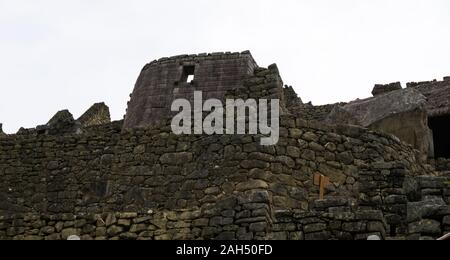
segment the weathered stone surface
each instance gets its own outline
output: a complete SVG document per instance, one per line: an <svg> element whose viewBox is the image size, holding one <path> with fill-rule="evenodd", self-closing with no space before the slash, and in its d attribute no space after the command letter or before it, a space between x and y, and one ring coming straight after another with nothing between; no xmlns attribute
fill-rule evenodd
<svg viewBox="0 0 450 260"><path fill-rule="evenodd" d="M104 104L106 103L96 103L91 107L81 116L76 120L82 125L80 126L86 127L98 125L106 124L111 122L109 107Z"/></svg>
<svg viewBox="0 0 450 260"><path fill-rule="evenodd" d="M343 229L343 231L354 232L362 232L366 231L366 226L368 225L364 222L351 222L349 223L344 223L342 227Z"/></svg>
<svg viewBox="0 0 450 260"><path fill-rule="evenodd" d="M260 180L250 180L250 181L243 183L241 183L236 186L236 190L241 191L245 191L255 189L266 189L268 188L268 184L264 181Z"/></svg>
<svg viewBox="0 0 450 260"><path fill-rule="evenodd" d="M313 224L305 225L303 229L306 234L311 233L317 232L321 231L326 230L327 226L326 224L322 223L315 223L317 224Z"/></svg>
<svg viewBox="0 0 450 260"><path fill-rule="evenodd" d="M329 113L334 106L317 107L296 102L298 107L287 108L285 102L296 101L282 98L282 80L275 65L269 69L249 67L243 79L218 79L219 83L240 82L241 86L221 92L222 85L204 86L206 97L281 99L280 140L276 146L260 146L260 135L173 135L169 125L156 123L146 128L122 128L122 122L93 125L107 119L100 112L71 123L74 127L67 131L55 131L50 134L47 126L36 129L23 129L19 134L0 137L0 239L61 239L74 231L84 240L236 239L365 239L374 234L386 239L386 234L397 232L395 239L403 237L434 237L438 236L436 222L426 223L430 219L440 223L442 231L448 230L449 202L446 173L435 173L433 167L446 170L449 164L444 158L425 166L417 151L394 136L353 125L329 125L303 119L320 118ZM196 66L195 57L186 56L164 59L146 67L138 85L154 84L153 73L162 64L173 64L173 69L153 93L158 97L149 101L147 96L138 97L150 102L152 109L136 110L136 121L148 122L153 115L157 118L166 116L158 114L171 97L185 97L202 84L201 77L188 84L179 80L187 66ZM214 70L215 62L240 57L240 53L204 55L202 64ZM325 188L325 199L317 202L319 187L314 180L315 174L323 174L331 178L331 183ZM383 123L377 126L389 127L398 117L392 117L381 110ZM223 67L221 63L216 74L221 74L222 69L233 75L234 65ZM416 110L409 111L408 117L400 108L401 119L415 118ZM317 115L296 116L297 109L301 112L317 112ZM408 123L401 123L403 128L412 129ZM402 97L399 104L408 101L408 97ZM393 92L376 97L382 99L384 95L397 95ZM347 105L339 103L338 108L342 109ZM415 108L418 101L411 97ZM177 71L176 79L169 77Z"/></svg>
<svg viewBox="0 0 450 260"><path fill-rule="evenodd" d="M166 154L162 155L160 159L161 163L165 164L174 165L179 165L188 162L192 161L193 155L192 157L192 153L186 152L182 152L180 153L176 153Z"/></svg>
<svg viewBox="0 0 450 260"><path fill-rule="evenodd" d="M307 132L303 134L302 138L307 141L312 142L317 142L319 139L317 135L315 133L311 132Z"/></svg>
<svg viewBox="0 0 450 260"><path fill-rule="evenodd" d="M425 154L428 154L429 148L429 140L428 136L429 132L427 122L427 113L425 108L426 100L424 96L419 92L411 88L407 89L399 90L379 95L375 97L363 100L357 100L341 107L327 118L327 122L338 123L340 118L352 116L356 120L358 125L378 130L395 135L402 140L412 145Z"/></svg>
<svg viewBox="0 0 450 260"><path fill-rule="evenodd" d="M71 113L67 110L62 110L57 113L51 118L47 124L48 127L52 127L56 128L64 125L65 124L72 125L74 122L75 121Z"/></svg>
<svg viewBox="0 0 450 260"><path fill-rule="evenodd" d="M359 121L362 126L369 126L393 114L405 113L417 109L421 109L426 102L425 97L418 92L412 89L408 89L401 91L397 91L377 97L364 100L353 101L342 108L349 112Z"/></svg>
<svg viewBox="0 0 450 260"><path fill-rule="evenodd" d="M336 159L337 157L337 160L343 163L348 165L353 163L354 158L353 155L349 152L343 152L338 154L337 153Z"/></svg>
<svg viewBox="0 0 450 260"><path fill-rule="evenodd" d="M263 161L257 160L243 160L240 165L245 169L255 169L253 168L265 169L269 167L269 163Z"/></svg>
<svg viewBox="0 0 450 260"><path fill-rule="evenodd" d="M249 230L253 232L262 232L266 231L267 227L267 223L265 222L257 222L259 223L254 223L250 224Z"/></svg>
<svg viewBox="0 0 450 260"><path fill-rule="evenodd" d="M125 117L124 128L129 129L141 126L148 126L165 121L175 114L171 112L170 106L175 99L179 97L180 93L184 93L184 97L190 100L193 98L192 92L187 93L184 89L194 87L203 90L205 96L212 96L219 99L223 99L227 90L241 89L246 86L250 87L263 85L276 71L264 70L271 75L246 78L252 74L257 65L250 53L223 53L219 55L190 55L180 56L159 60L146 65L140 75L128 106L127 113ZM161 92L161 86L171 87L173 90L169 92ZM195 75L195 80L192 82L187 82L189 75ZM279 89L283 87L280 79ZM217 90L217 85L222 88Z"/></svg>
<svg viewBox="0 0 450 260"><path fill-rule="evenodd" d="M123 227L112 225L114 226L109 227L107 230L107 234L112 237L116 236L117 235L118 235L124 231Z"/></svg>
<svg viewBox="0 0 450 260"><path fill-rule="evenodd" d="M437 214L438 212L447 208L446 203L441 199L433 199L431 200L426 200L418 202L412 202L407 204L407 221L409 222L418 221L423 218L429 217Z"/></svg>
<svg viewBox="0 0 450 260"><path fill-rule="evenodd" d="M408 228L410 233L419 233L423 235L434 235L438 236L442 234L440 223L438 221L432 220L426 219L428 220L423 220L409 224Z"/></svg>
<svg viewBox="0 0 450 260"><path fill-rule="evenodd" d="M328 240L330 236L329 232L327 231L321 231L323 232L319 232L313 233L305 234L305 239L308 240Z"/></svg>

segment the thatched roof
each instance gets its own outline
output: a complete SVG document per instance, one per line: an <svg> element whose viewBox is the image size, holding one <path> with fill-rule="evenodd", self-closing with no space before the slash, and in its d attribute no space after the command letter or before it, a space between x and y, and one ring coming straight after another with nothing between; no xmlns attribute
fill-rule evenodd
<svg viewBox="0 0 450 260"><path fill-rule="evenodd" d="M427 99L427 103L426 107L428 111L430 117L442 116L443 115L450 114L450 79L445 81L436 81L420 83L412 83L408 84L408 85L422 93Z"/></svg>

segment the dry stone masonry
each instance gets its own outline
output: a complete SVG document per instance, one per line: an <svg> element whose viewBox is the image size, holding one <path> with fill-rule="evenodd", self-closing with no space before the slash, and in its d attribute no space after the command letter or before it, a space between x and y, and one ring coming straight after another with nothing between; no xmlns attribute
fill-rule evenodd
<svg viewBox="0 0 450 260"><path fill-rule="evenodd" d="M373 235L386 239L435 239L450 231L450 212L449 159L426 158L425 153L403 139L379 128L358 124L358 120L351 124L325 120L333 110L341 109L357 118L344 104L330 105L328 109L318 109L321 119L310 120L301 113L315 111L313 104L304 104L290 86L285 88L276 64L265 68L258 67L249 52L177 56L163 59L146 65L137 83L124 121L110 122L108 108L103 104L95 105L76 121L68 111L59 112L47 125L32 129L23 129L14 135L0 135L0 239L51 240L64 240L73 235L80 236L82 240L166 240L171 239L262 240L271 239L294 240L364 240ZM206 95L221 100L228 98L280 99L282 113L280 120L280 141L275 146L260 146L261 135L174 135L170 127L170 101L182 97L189 99L196 90L203 90ZM331 179L323 199L319 199L319 187L314 184L314 177L318 173ZM394 112L402 114L405 109Z"/></svg>

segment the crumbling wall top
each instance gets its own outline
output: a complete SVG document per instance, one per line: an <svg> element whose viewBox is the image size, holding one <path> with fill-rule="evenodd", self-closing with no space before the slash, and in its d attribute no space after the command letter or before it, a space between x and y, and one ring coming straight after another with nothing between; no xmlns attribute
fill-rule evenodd
<svg viewBox="0 0 450 260"><path fill-rule="evenodd" d="M97 103L92 106L79 118L76 120L84 127L106 124L111 122L111 120L109 108L106 104L102 102L103 103Z"/></svg>
<svg viewBox="0 0 450 260"><path fill-rule="evenodd" d="M215 52L211 53L189 54L185 54L168 57L163 57L153 61L144 66L143 70L146 70L150 66L154 66L179 62L199 61L214 60L226 60L233 59L246 58L252 61L256 66L256 62L253 57L250 51L245 51L241 52Z"/></svg>
<svg viewBox="0 0 450 260"><path fill-rule="evenodd" d="M392 83L384 85L380 84L376 84L372 92L373 96L377 96L382 94L402 89L401 83L399 82L394 82L396 83Z"/></svg>

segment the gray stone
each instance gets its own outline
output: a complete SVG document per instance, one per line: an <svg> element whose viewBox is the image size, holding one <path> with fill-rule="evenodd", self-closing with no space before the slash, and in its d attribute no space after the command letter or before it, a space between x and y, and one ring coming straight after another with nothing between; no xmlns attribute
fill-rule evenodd
<svg viewBox="0 0 450 260"><path fill-rule="evenodd" d="M384 201L387 204L406 204L407 202L408 201L406 196L400 195L390 195L385 198Z"/></svg>
<svg viewBox="0 0 450 260"><path fill-rule="evenodd" d="M266 231L267 227L267 223L265 222L260 222L256 223L251 223L249 227L249 230L253 232L262 232Z"/></svg>
<svg viewBox="0 0 450 260"><path fill-rule="evenodd" d="M305 234L305 240L327 240L331 237L330 236L329 232L326 231L322 231L320 232Z"/></svg>
<svg viewBox="0 0 450 260"><path fill-rule="evenodd" d="M245 169L255 169L253 168L265 169L269 167L271 165L267 162L266 162L258 160L245 160L240 163L241 167Z"/></svg>
<svg viewBox="0 0 450 260"><path fill-rule="evenodd" d="M47 169L50 170L55 170L59 168L59 164L58 161L50 161L47 166Z"/></svg>
<svg viewBox="0 0 450 260"><path fill-rule="evenodd" d="M336 159L337 157L337 160L343 163L349 165L347 164L352 164L354 160L354 158L350 152L345 152L337 154Z"/></svg>
<svg viewBox="0 0 450 260"><path fill-rule="evenodd" d="M314 151L310 150L304 150L302 154L301 153L301 158L306 159L304 160L315 161L316 156Z"/></svg>
<svg viewBox="0 0 450 260"><path fill-rule="evenodd" d="M106 236L107 232L106 227L97 227L95 232L95 236L98 237L102 237Z"/></svg>
<svg viewBox="0 0 450 260"><path fill-rule="evenodd" d="M319 144L314 142L310 142L308 145L308 147L312 150L317 152L321 152L325 151L325 147L323 147L323 146Z"/></svg>
<svg viewBox="0 0 450 260"><path fill-rule="evenodd" d="M109 227L107 230L107 234L111 237L118 235L124 231L123 227L112 225L114 226Z"/></svg>
<svg viewBox="0 0 450 260"><path fill-rule="evenodd" d="M304 226L303 231L306 233L312 233L321 231L326 230L327 226L325 223L317 223L313 224L309 224Z"/></svg>
<svg viewBox="0 0 450 260"><path fill-rule="evenodd" d="M409 224L408 227L410 233L419 233L423 235L440 235L442 234L441 225L439 221L426 219L420 221Z"/></svg>
<svg viewBox="0 0 450 260"><path fill-rule="evenodd" d="M114 213L109 213L106 218L106 219L105 223L107 227L108 227L116 223L117 223L117 221L116 217Z"/></svg>
<svg viewBox="0 0 450 260"><path fill-rule="evenodd" d="M240 183L236 186L236 190L239 191L244 191L256 189L268 189L268 185L265 181L259 180L250 180L244 183Z"/></svg>
<svg viewBox="0 0 450 260"><path fill-rule="evenodd" d="M332 207L345 206L347 206L349 202L347 198L334 197L330 197L322 200L317 200L313 201L313 205L312 203L313 208L320 209L324 209Z"/></svg>
<svg viewBox="0 0 450 260"><path fill-rule="evenodd" d="M138 236L137 234L129 232L124 233L120 234L119 238L120 237L123 240L136 240Z"/></svg>
<svg viewBox="0 0 450 260"><path fill-rule="evenodd" d="M441 199L433 199L429 200L426 200L418 202L412 202L407 204L407 221L410 222L418 221L425 217L430 217L443 210L447 207L445 202Z"/></svg>
<svg viewBox="0 0 450 260"><path fill-rule="evenodd" d="M227 231L228 232L223 232L219 234L216 238L216 240L225 240L223 241L235 240L236 238L236 234L235 232L231 232Z"/></svg>
<svg viewBox="0 0 450 260"><path fill-rule="evenodd" d="M78 229L70 228L66 228L68 229L63 229L61 233L61 236L63 240L66 240L70 237L68 236L76 235L80 235L80 233Z"/></svg>
<svg viewBox="0 0 450 260"><path fill-rule="evenodd" d="M288 167L291 168L295 167L295 161L289 157L285 156L278 156L276 159L277 161L282 163Z"/></svg>
<svg viewBox="0 0 450 260"><path fill-rule="evenodd" d="M41 228L41 232L42 232L47 235L49 235L53 233L55 233L55 228L50 226L46 226L46 227Z"/></svg>
<svg viewBox="0 0 450 260"><path fill-rule="evenodd" d="M288 146L287 149L287 155L293 158L299 158L300 156L300 149L296 147L292 146Z"/></svg>
<svg viewBox="0 0 450 260"><path fill-rule="evenodd" d="M378 222L372 221L367 223L367 231L370 232L384 232L385 234L385 227L383 223L382 222Z"/></svg>
<svg viewBox="0 0 450 260"><path fill-rule="evenodd" d="M302 138L307 141L310 142L318 142L319 138L315 133L311 132L307 132L303 134Z"/></svg>
<svg viewBox="0 0 450 260"><path fill-rule="evenodd" d="M291 129L289 129L290 138L291 136L292 138L297 139L301 138L301 137L303 133L303 131L299 129L293 128Z"/></svg>
<svg viewBox="0 0 450 260"><path fill-rule="evenodd" d="M144 145L139 145L135 147L133 153L137 154L141 154L145 153L146 149L146 146Z"/></svg>
<svg viewBox="0 0 450 260"><path fill-rule="evenodd" d="M344 223L342 226L343 231L354 232L362 232L366 231L366 226L367 226L365 222L350 222L348 223Z"/></svg>

